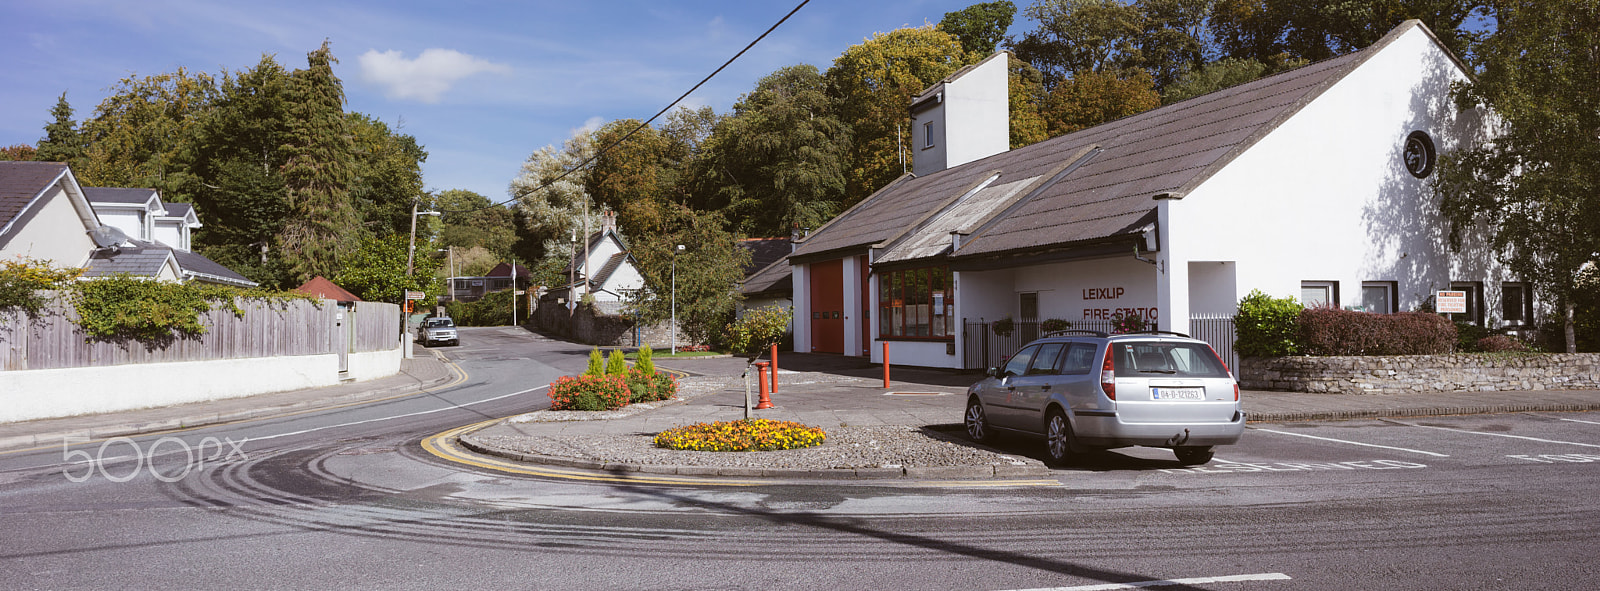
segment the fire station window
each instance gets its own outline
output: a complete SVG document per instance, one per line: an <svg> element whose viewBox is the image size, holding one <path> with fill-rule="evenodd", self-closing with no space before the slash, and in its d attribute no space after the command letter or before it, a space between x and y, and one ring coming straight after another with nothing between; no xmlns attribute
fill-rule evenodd
<svg viewBox="0 0 1600 591"><path fill-rule="evenodd" d="M1530 285L1523 283L1519 283L1508 282L1501 285L1502 318L1505 325L1514 326L1528 325L1532 319L1532 297Z"/></svg>
<svg viewBox="0 0 1600 591"><path fill-rule="evenodd" d="M1452 282L1450 289L1454 291L1462 291L1467 293L1466 302L1466 313L1453 313L1449 315L1453 322L1463 322L1480 326L1484 325L1483 303L1484 297L1482 282Z"/></svg>
<svg viewBox="0 0 1600 591"><path fill-rule="evenodd" d="M1396 286L1394 282L1386 282L1376 281L1362 283L1362 306L1365 311L1370 312L1387 314L1396 312L1395 297Z"/></svg>
<svg viewBox="0 0 1600 591"><path fill-rule="evenodd" d="M923 126L924 148L930 148L934 146L934 131L933 122L925 122Z"/></svg>
<svg viewBox="0 0 1600 591"><path fill-rule="evenodd" d="M1321 307L1339 307L1337 283L1326 281L1303 281L1301 289L1301 302L1306 308Z"/></svg>

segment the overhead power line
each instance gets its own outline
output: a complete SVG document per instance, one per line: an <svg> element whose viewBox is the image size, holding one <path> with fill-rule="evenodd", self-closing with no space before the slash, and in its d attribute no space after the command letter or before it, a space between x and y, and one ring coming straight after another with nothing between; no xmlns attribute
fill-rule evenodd
<svg viewBox="0 0 1600 591"><path fill-rule="evenodd" d="M458 210L437 210L443 213L468 213L509 204L525 196L547 188L574 173L587 167L598 158L628 139L672 109L747 52L785 22L807 4L811 0L802 0L798 5L719 67L654 115L644 121L620 138L602 147L593 155L554 178L534 188L503 201L482 207Z"/></svg>

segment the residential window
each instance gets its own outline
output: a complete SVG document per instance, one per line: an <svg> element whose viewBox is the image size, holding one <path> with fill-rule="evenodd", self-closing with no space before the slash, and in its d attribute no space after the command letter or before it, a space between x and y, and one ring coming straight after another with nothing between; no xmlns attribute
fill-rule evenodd
<svg viewBox="0 0 1600 591"><path fill-rule="evenodd" d="M1338 283L1327 281L1303 281L1301 289L1301 302L1306 308L1325 307L1339 307Z"/></svg>
<svg viewBox="0 0 1600 591"><path fill-rule="evenodd" d="M923 126L924 132L924 148L929 148L934 147L934 131L933 122L925 122Z"/></svg>
<svg viewBox="0 0 1600 591"><path fill-rule="evenodd" d="M1371 281L1362 283L1362 306L1364 311L1384 314L1393 313L1398 310L1395 299L1395 294L1397 290L1397 282Z"/></svg>
<svg viewBox="0 0 1600 591"><path fill-rule="evenodd" d="M953 335L954 301L951 291L951 277L947 267L929 267L879 272L879 313L881 337L920 338L949 340Z"/></svg>
<svg viewBox="0 0 1600 591"><path fill-rule="evenodd" d="M1484 295L1482 282L1452 282L1449 290L1466 292L1466 312L1448 314L1453 322L1463 322L1480 326L1484 326Z"/></svg>
<svg viewBox="0 0 1600 591"><path fill-rule="evenodd" d="M1504 324L1510 326L1525 326L1531 324L1533 320L1531 287L1527 283L1515 282L1507 282L1501 284L1501 313Z"/></svg>

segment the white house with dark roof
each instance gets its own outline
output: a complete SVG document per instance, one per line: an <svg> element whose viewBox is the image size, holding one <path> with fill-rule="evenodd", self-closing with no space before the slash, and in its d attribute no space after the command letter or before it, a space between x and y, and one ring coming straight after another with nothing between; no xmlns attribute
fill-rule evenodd
<svg viewBox="0 0 1600 591"><path fill-rule="evenodd" d="M548 291L546 296L560 299L569 305L591 295L595 302L605 304L608 312L615 312L627 293L644 288L644 280L626 242L616 229L614 212L605 212L602 216L601 229L589 235L582 250L575 252L569 263L561 272L571 280L568 284Z"/></svg>
<svg viewBox="0 0 1600 591"><path fill-rule="evenodd" d="M1138 316L1161 330L1188 332L1203 318L1232 316L1237 301L1254 289L1318 304L1391 312L1418 308L1440 289L1468 291L1469 312L1459 318L1493 328L1531 323L1534 305L1528 284L1510 275L1477 236L1469 236L1462 252L1452 252L1428 184L1437 154L1484 139L1483 111L1458 113L1449 97L1450 84L1468 79L1467 69L1419 22L1409 20L1367 49L1014 150L994 146L984 133L970 139L992 155L902 176L802 240L791 257L796 305L796 350L880 357L886 342L894 363L947 368L981 368L1031 334L996 335L992 323L1005 317L1037 329L1031 322L1058 317L1082 328L1105 330L1117 314ZM1003 96L1004 80L988 81L980 65L936 84L913 102L914 131L934 130L933 144L964 145L952 100L944 110L925 107L938 92L953 98L980 84ZM1213 343L1231 350L1231 336Z"/></svg>
<svg viewBox="0 0 1600 591"><path fill-rule="evenodd" d="M158 190L146 188L109 188L87 187L82 191L103 224L118 228L128 239L115 247L98 249L91 255L86 267L85 277L97 277L124 274L174 281L196 281L253 288L258 284L218 263L192 251L191 232L202 226L191 204L163 203Z"/></svg>
<svg viewBox="0 0 1600 591"><path fill-rule="evenodd" d="M64 163L0 161L0 259L13 260L17 257L26 257L45 261L57 267L83 267L96 245L88 233L101 225L99 220L70 169Z"/></svg>

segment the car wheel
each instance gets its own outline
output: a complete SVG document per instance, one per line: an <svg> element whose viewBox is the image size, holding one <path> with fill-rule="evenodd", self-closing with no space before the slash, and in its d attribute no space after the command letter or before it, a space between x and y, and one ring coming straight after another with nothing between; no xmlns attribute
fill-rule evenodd
<svg viewBox="0 0 1600 591"><path fill-rule="evenodd" d="M1208 463L1214 456L1214 447L1179 447L1174 449L1174 453L1179 462L1184 465L1202 465Z"/></svg>
<svg viewBox="0 0 1600 591"><path fill-rule="evenodd" d="M982 405L974 398L969 402L964 421L967 433L972 440L979 443L989 442L993 437L987 419L986 413Z"/></svg>
<svg viewBox="0 0 1600 591"><path fill-rule="evenodd" d="M1059 410L1052 410L1046 422L1046 445L1049 458L1052 463L1059 466L1070 463L1076 459L1085 451L1073 432L1070 423L1064 413Z"/></svg>

